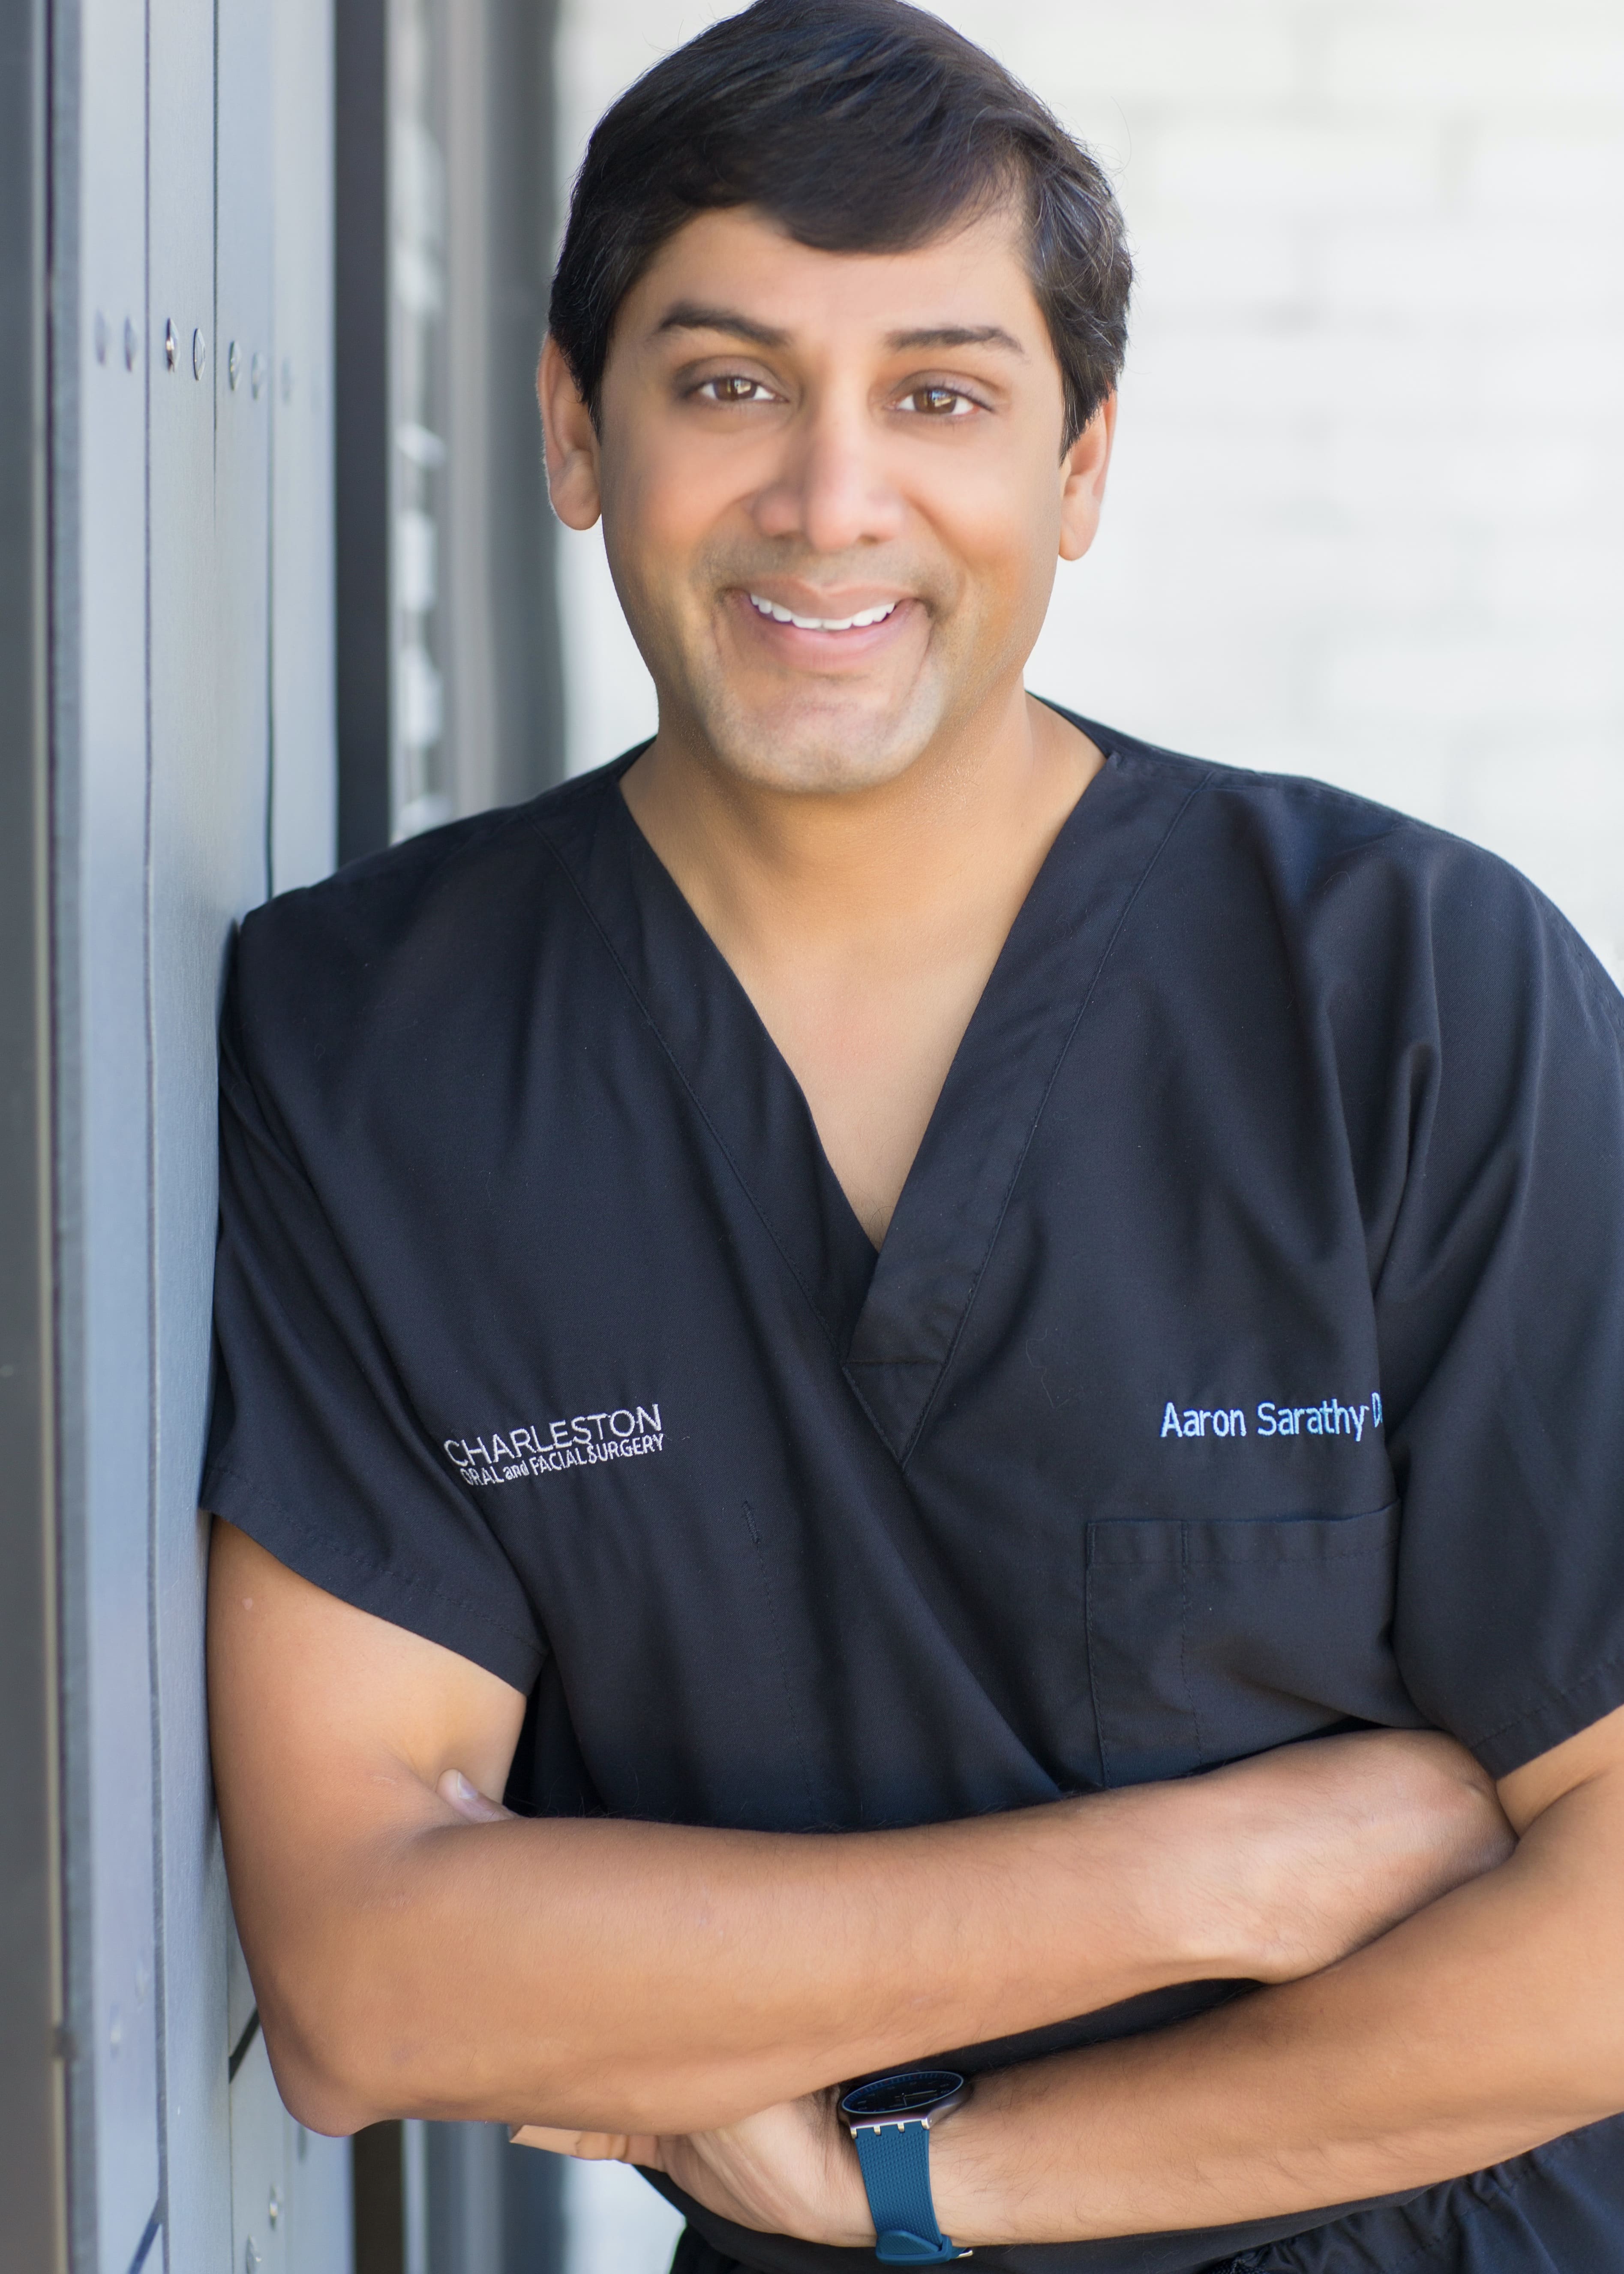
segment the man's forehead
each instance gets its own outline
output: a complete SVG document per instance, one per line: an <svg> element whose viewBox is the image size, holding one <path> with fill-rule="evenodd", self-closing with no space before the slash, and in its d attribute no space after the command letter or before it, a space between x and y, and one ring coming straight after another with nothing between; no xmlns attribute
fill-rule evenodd
<svg viewBox="0 0 1624 2274"><path fill-rule="evenodd" d="M771 350L793 346L813 333L861 333L888 351L983 347L1023 358L1046 337L1027 271L1022 231L1015 216L1000 210L976 215L918 247L834 252L801 244L775 222L748 207L698 215L664 245L636 289L636 330L653 342L715 331Z"/></svg>

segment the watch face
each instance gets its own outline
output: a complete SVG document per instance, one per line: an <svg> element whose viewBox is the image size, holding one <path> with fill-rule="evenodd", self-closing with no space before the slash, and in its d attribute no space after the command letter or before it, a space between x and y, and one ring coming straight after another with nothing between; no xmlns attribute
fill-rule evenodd
<svg viewBox="0 0 1624 2274"><path fill-rule="evenodd" d="M897 2073L853 2088L840 2101L841 2112L849 2123L870 2123L921 2117L928 2112L942 2110L944 2102L956 2102L965 2094L966 2080L959 2073L943 2069L924 2069Z"/></svg>

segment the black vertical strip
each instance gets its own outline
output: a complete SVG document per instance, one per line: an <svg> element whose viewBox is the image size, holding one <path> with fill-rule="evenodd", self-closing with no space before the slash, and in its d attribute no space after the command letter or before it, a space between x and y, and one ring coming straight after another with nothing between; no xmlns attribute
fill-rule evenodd
<svg viewBox="0 0 1624 2274"><path fill-rule="evenodd" d="M387 2121L366 2127L354 2135L352 2172L355 2274L404 2274L405 2251L404 2168L402 2127L399 2121Z"/></svg>
<svg viewBox="0 0 1624 2274"><path fill-rule="evenodd" d="M51 2274L66 2262L60 2011L58 1807L52 1363L49 704L47 18L45 0L22 0L0 11L0 315L5 350L0 359L0 1558L6 1576L0 1600L0 2192L5 2263Z"/></svg>
<svg viewBox="0 0 1624 2274"><path fill-rule="evenodd" d="M387 56L386 0L343 0L335 9L335 422L336 541L335 584L340 862L348 861L387 845L390 832L390 629L388 601L389 474Z"/></svg>
<svg viewBox="0 0 1624 2274"><path fill-rule="evenodd" d="M487 143L491 336L485 349L491 508L491 577L498 744L496 791L499 802L517 802L562 778L564 725L554 523L547 494L542 433L533 380L545 327L556 231L554 95L555 0L484 0L487 11Z"/></svg>

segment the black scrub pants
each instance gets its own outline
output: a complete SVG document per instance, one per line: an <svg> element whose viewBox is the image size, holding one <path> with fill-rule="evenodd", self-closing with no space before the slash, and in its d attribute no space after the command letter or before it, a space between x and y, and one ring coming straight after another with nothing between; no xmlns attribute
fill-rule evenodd
<svg viewBox="0 0 1624 2274"><path fill-rule="evenodd" d="M687 2228L680 2238L669 2274L750 2274L750 2270L731 2258L725 2257L705 2242L694 2229ZM1211 2270L1211 2274L1245 2274L1262 2264L1258 2253L1248 2253Z"/></svg>
<svg viewBox="0 0 1624 2274"><path fill-rule="evenodd" d="M740 2269L737 2262L724 2257L703 2240L692 2227L685 2227L676 2247L670 2274L748 2274L748 2270Z"/></svg>
<svg viewBox="0 0 1624 2274"><path fill-rule="evenodd" d="M739 2262L722 2255L703 2240L694 2229L687 2227L679 2240L669 2274L750 2274ZM1212 2274L1247 2274L1247 2270L1260 2264L1260 2253L1248 2253L1214 2270Z"/></svg>

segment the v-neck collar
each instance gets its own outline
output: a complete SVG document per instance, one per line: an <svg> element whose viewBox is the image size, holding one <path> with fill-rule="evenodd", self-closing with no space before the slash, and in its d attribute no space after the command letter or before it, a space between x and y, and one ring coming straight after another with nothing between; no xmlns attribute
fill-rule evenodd
<svg viewBox="0 0 1624 2274"><path fill-rule="evenodd" d="M531 817L571 877L627 984L826 1333L848 1382L893 1456L906 1465L959 1336L1049 1090L1126 915L1198 782L1107 728L1062 712L1103 750L1104 763L1063 824L1015 919L951 1065L877 1255L826 1157L803 1092L744 989L633 819L619 788L636 749Z"/></svg>

